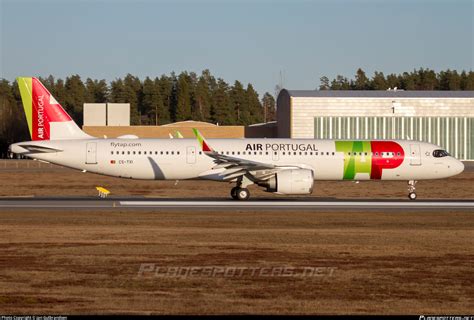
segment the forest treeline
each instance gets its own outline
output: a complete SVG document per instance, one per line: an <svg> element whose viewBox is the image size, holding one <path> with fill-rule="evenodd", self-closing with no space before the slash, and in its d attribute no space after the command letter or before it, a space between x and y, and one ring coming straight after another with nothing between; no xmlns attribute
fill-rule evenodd
<svg viewBox="0 0 474 320"><path fill-rule="evenodd" d="M474 90L474 71L463 71L459 73L455 70L450 70L435 72L434 70L421 68L410 72L404 72L400 74L390 74L385 76L383 72L375 71L371 77L367 76L365 72L359 68L356 72L354 79L349 79L341 75L337 75L334 79L330 80L326 75L320 78L319 90L386 90L390 88L394 88L406 90Z"/></svg>
<svg viewBox="0 0 474 320"><path fill-rule="evenodd" d="M104 80L99 80L88 78L83 81L79 75L71 75L65 79L56 79L51 75L46 78L39 78L40 80L78 123L82 126L82 109L84 103L101 103L105 102L124 103L131 103L131 125L159 125L177 121L190 120L204 121L226 125L247 125L260 122L273 120L275 104L273 96L267 93L260 99L252 84L244 85L237 80L231 86L221 78L216 79L208 70L204 70L199 76L193 72L183 72L178 75L174 73L154 78L148 77L142 80L135 76L128 74L123 78L116 79L109 84ZM20 104L19 91L16 82L9 83L2 79L2 96L6 93L11 102L15 101Z"/></svg>

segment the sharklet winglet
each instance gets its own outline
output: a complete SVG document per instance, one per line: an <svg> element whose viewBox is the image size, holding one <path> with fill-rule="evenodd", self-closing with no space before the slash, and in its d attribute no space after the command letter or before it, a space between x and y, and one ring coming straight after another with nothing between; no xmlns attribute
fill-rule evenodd
<svg viewBox="0 0 474 320"><path fill-rule="evenodd" d="M201 134L196 128L194 128L192 129L201 147L203 152L213 152L213 150L214 149L210 148L205 139Z"/></svg>

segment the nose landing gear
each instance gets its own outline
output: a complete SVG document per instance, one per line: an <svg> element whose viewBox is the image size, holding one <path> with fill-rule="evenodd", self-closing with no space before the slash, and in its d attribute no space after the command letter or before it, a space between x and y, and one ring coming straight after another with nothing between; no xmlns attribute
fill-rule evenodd
<svg viewBox="0 0 474 320"><path fill-rule="evenodd" d="M418 197L417 196L415 192L416 188L415 186L417 182L418 181L413 180L409 180L411 181L408 181L408 192L409 192L408 197L410 200L414 200Z"/></svg>

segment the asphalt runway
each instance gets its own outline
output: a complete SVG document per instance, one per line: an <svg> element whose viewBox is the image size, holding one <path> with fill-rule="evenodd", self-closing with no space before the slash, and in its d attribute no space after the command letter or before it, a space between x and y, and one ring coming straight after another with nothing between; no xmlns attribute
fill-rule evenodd
<svg viewBox="0 0 474 320"><path fill-rule="evenodd" d="M0 208L17 209L111 209L119 208L130 209L177 209L187 211L200 210L245 210L266 209L270 210L289 209L310 209L314 210L323 209L341 209L349 211L353 210L370 209L428 209L437 210L460 209L469 209L474 210L474 200L468 200L394 200L390 201L370 200L357 200L323 199L319 201L312 199L280 199L264 200L258 199L247 201L237 201L225 199L204 199L200 200L180 199L160 199L126 198L102 199L86 198L4 198L0 202Z"/></svg>

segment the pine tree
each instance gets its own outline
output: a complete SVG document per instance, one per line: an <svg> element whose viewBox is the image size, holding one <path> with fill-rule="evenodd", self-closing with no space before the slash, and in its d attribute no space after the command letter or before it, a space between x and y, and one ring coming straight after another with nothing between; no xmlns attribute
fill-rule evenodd
<svg viewBox="0 0 474 320"><path fill-rule="evenodd" d="M392 73L386 77L387 88L385 89L392 88L396 88L394 87L401 88L402 88L402 85L400 84L399 77L395 74Z"/></svg>
<svg viewBox="0 0 474 320"><path fill-rule="evenodd" d="M169 123L169 113L165 110L162 99L159 86L157 81L152 81L148 76L143 83L143 99L142 101L143 111L148 115L149 123L155 125Z"/></svg>
<svg viewBox="0 0 474 320"><path fill-rule="evenodd" d="M461 86L462 90L474 90L474 72L472 71L471 71L468 73L464 71L461 74Z"/></svg>
<svg viewBox="0 0 474 320"><path fill-rule="evenodd" d="M212 102L211 112L211 116L212 120L220 125L232 125L236 124L235 113L234 115L233 105L230 98L229 87L227 83L222 79L218 79L216 87L213 93Z"/></svg>
<svg viewBox="0 0 474 320"><path fill-rule="evenodd" d="M210 90L212 78L210 75L209 70L205 70L199 78L196 85L195 92L195 105L193 115L193 119L203 121L209 121L210 119L211 94Z"/></svg>
<svg viewBox="0 0 474 320"><path fill-rule="evenodd" d="M387 82L383 73L384 72L379 72L375 71L371 83L370 88L374 90L385 90L388 88L387 83Z"/></svg>
<svg viewBox="0 0 474 320"><path fill-rule="evenodd" d="M243 86L239 81L235 81L230 91L230 97L231 101L234 111L236 122L236 124L243 125L251 122L249 109L246 91L244 90Z"/></svg>
<svg viewBox="0 0 474 320"><path fill-rule="evenodd" d="M251 84L248 84L247 87L246 92L247 98L247 102L249 114L249 121L244 124L248 125L256 123L260 123L264 121L263 118L263 108L261 104L257 93Z"/></svg>
<svg viewBox="0 0 474 320"><path fill-rule="evenodd" d="M142 92L141 83L138 77L132 76L131 74L127 74L123 80L124 94L127 101L123 101L130 103L130 116L132 125L141 125L141 116L140 111L138 107L140 105Z"/></svg>
<svg viewBox="0 0 474 320"><path fill-rule="evenodd" d="M326 76L324 76L320 78L320 83L319 90L328 90L330 89L330 85L329 78Z"/></svg>
<svg viewBox="0 0 474 320"><path fill-rule="evenodd" d="M190 79L188 73L181 73L178 78L177 87L177 94L176 117L176 121L182 121L191 119L191 98Z"/></svg>
<svg viewBox="0 0 474 320"><path fill-rule="evenodd" d="M75 75L66 78L65 85L65 93L66 91L65 104L66 108L70 113L70 114L78 124L80 126L82 125L83 113L83 104L87 101L86 93L86 89L79 75Z"/></svg>
<svg viewBox="0 0 474 320"><path fill-rule="evenodd" d="M173 119L176 119L171 116L171 104L173 88L173 84L170 78L164 75L159 78L155 78L155 82L159 89L163 104L163 115L162 119L163 121L161 124L169 123Z"/></svg>
<svg viewBox="0 0 474 320"><path fill-rule="evenodd" d="M264 111L264 122L276 121L276 110L275 105L276 105L274 97L273 97L270 93L266 92L263 97L262 100L262 104Z"/></svg>
<svg viewBox="0 0 474 320"><path fill-rule="evenodd" d="M136 125L140 124L140 120L139 115L137 108L138 101L137 96L135 90L129 81L128 85L125 84L125 81L119 78L111 82L110 95L109 102L114 103L130 103L130 121L132 125Z"/></svg>
<svg viewBox="0 0 474 320"><path fill-rule="evenodd" d="M347 78L342 76L343 75L337 75L335 79L331 82L331 90L347 90L351 89L351 87L350 83Z"/></svg>
<svg viewBox="0 0 474 320"><path fill-rule="evenodd" d="M103 79L99 81L100 80L93 80L89 78L86 81L86 86L87 94L89 102L94 103L103 103L107 102L108 92L108 87L106 81Z"/></svg>
<svg viewBox="0 0 474 320"><path fill-rule="evenodd" d="M354 89L359 90L365 90L369 89L369 81L364 71L360 68L356 71L355 80L355 81L353 85Z"/></svg>

